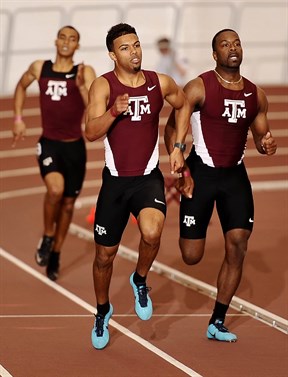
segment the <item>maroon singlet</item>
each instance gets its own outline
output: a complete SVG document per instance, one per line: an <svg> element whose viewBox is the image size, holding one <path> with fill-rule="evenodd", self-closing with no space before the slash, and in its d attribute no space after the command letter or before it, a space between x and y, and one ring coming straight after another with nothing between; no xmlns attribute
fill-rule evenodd
<svg viewBox="0 0 288 377"><path fill-rule="evenodd" d="M42 69L39 81L41 113L42 117L43 136L49 139L57 140L79 139L82 135L81 124L85 107L80 93L75 81L78 69L78 65L74 66L70 72L56 72L52 70L53 64L51 61L45 61Z"/></svg>
<svg viewBox="0 0 288 377"><path fill-rule="evenodd" d="M242 90L230 90L223 87L217 79L214 71L209 71L200 75L204 83L205 89L205 101L200 110L192 114L192 129L196 154L201 157L202 161L209 166L214 167L230 167L235 166L241 162L243 158L246 145L248 130L258 112L257 89L255 85L243 77L244 87Z"/></svg>
<svg viewBox="0 0 288 377"><path fill-rule="evenodd" d="M110 97L107 109L112 106L117 96L127 93L129 96L129 107L127 111L116 118L109 130L104 141L105 147L105 162L112 176L136 176L149 174L157 165L159 160L159 114L163 106L163 98L160 85L157 74L152 71L142 70L146 80L144 84L136 88L129 87L122 84L115 75L113 71L107 73L103 75L108 81L110 86Z"/></svg>

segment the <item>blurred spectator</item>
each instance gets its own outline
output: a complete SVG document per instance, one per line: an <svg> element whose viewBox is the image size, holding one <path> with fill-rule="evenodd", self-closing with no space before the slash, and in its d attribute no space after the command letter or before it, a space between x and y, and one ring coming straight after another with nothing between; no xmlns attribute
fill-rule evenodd
<svg viewBox="0 0 288 377"><path fill-rule="evenodd" d="M176 52L172 49L170 39L166 38L162 38L157 41L157 46L161 56L155 68L157 72L166 74L170 76L175 80L178 85L182 87L186 82L186 74L188 70L189 63L187 58L179 58Z"/></svg>

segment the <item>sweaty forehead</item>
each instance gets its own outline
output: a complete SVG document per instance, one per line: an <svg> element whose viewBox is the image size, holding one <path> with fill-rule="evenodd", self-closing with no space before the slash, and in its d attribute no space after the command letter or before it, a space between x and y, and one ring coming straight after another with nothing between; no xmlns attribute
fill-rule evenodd
<svg viewBox="0 0 288 377"><path fill-rule="evenodd" d="M59 36L65 36L63 35L70 37L76 37L74 38L78 39L78 35L76 31L74 29L68 28L64 28L59 31Z"/></svg>
<svg viewBox="0 0 288 377"><path fill-rule="evenodd" d="M138 38L136 34L126 34L121 36L120 36L114 40L114 46L120 47L122 45L128 45L133 44L138 41Z"/></svg>
<svg viewBox="0 0 288 377"><path fill-rule="evenodd" d="M225 31L217 36L217 42L220 43L223 41L231 41L240 40L240 39L237 33L232 31Z"/></svg>

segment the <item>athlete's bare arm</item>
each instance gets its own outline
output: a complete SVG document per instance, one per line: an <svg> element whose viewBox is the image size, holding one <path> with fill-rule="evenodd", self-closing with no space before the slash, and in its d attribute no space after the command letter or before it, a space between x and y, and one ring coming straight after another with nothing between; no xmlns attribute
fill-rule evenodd
<svg viewBox="0 0 288 377"><path fill-rule="evenodd" d="M163 96L164 99L174 108L175 112L175 136L175 142L184 143L190 124L189 120L190 116L189 109L189 105L186 97L183 91L180 87L176 85L175 81L169 76L162 74L158 74L159 79ZM168 142L171 146L171 150L169 150L171 174L181 171L184 165L184 158L182 153L179 148L174 148L174 143L172 144L170 140ZM171 135L167 134L166 136L168 140Z"/></svg>
<svg viewBox="0 0 288 377"><path fill-rule="evenodd" d="M22 118L22 112L26 97L26 90L34 81L39 79L44 61L45 60L37 60L32 63L29 67L27 71L24 72L17 84L14 94L14 109L15 119L14 124L12 129L13 137L12 147L14 147L19 139L23 139L25 137L26 129L26 125Z"/></svg>
<svg viewBox="0 0 288 377"><path fill-rule="evenodd" d="M205 97L205 93L204 86L203 82L201 78L197 78L188 82L185 86L183 90L186 96L188 101L189 111L189 119L196 106L201 106L204 101ZM170 114L165 129L164 137L166 148L169 154L173 149L174 144L176 141L176 136L175 123L176 125L175 116L175 110L173 109ZM189 126L190 124L190 118L189 120Z"/></svg>
<svg viewBox="0 0 288 377"><path fill-rule="evenodd" d="M96 74L94 70L91 66L82 64L81 62L78 67L78 70L76 78L76 84L83 99L83 101L86 107L88 104L88 92L92 83L96 78Z"/></svg>
<svg viewBox="0 0 288 377"><path fill-rule="evenodd" d="M189 119L196 106L200 106L204 103L205 95L204 85L201 78L197 78L190 81L185 85L184 90L188 101L189 111ZM176 189L183 195L187 197L192 197L194 186L194 182L189 169L185 162L181 172L175 185ZM165 128L164 137L166 148L169 154L173 150L176 139L175 120L175 110L173 109L169 117ZM190 125L190 118L189 123Z"/></svg>
<svg viewBox="0 0 288 377"><path fill-rule="evenodd" d="M273 137L269 127L268 118L267 120L268 104L267 97L262 89L258 87L257 89L258 101L258 107L259 105L258 113L256 117L250 127L252 132L255 145L259 153L263 154L272 155L277 151L277 145L275 140Z"/></svg>
<svg viewBox="0 0 288 377"><path fill-rule="evenodd" d="M128 94L123 93L123 95L118 96L115 101L113 105L110 109L106 110L107 104L109 100L110 93L110 89L108 81L103 77L99 77L93 82L89 91L88 107L87 108L85 120L85 135L89 141L93 141L98 139L105 135L114 121L116 117L122 113L127 110L129 98Z"/></svg>

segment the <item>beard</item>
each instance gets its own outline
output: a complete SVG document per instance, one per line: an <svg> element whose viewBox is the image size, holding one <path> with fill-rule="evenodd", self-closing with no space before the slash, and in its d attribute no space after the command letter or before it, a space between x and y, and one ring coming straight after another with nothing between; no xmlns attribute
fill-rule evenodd
<svg viewBox="0 0 288 377"><path fill-rule="evenodd" d="M139 72L141 69L141 65L140 65L137 67L132 68L134 69L134 72Z"/></svg>

